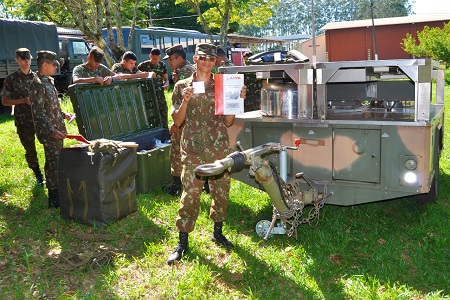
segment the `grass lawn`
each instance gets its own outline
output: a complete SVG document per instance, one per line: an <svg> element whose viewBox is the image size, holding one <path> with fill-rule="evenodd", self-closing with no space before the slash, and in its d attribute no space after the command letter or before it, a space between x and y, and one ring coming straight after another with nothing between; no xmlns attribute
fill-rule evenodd
<svg viewBox="0 0 450 300"><path fill-rule="evenodd" d="M32 171L27 168L22 147L18 139L12 116L0 116L0 299L438 299L449 298L450 292L450 150L450 136L447 129L440 165L440 196L435 203L419 204L407 198L350 207L324 206L318 226L301 225L298 239L277 235L265 242L254 232L254 225L259 218L271 215L272 207L269 199L265 193L236 181L232 182L228 219L223 231L235 245L235 249L228 253L210 241L212 222L209 218L210 195L203 194L200 214L195 230L190 236L190 251L181 262L172 267L166 264L166 259L178 241L175 223L179 199L166 195L159 187L148 194L138 194L138 211L102 229L60 219L59 210L47 208L46 188L36 186ZM446 127L450 126L450 87L446 86ZM69 100L65 97L62 103L65 111L73 110ZM37 144L42 167L44 163L43 147ZM69 125L69 133L78 133L75 123Z"/></svg>

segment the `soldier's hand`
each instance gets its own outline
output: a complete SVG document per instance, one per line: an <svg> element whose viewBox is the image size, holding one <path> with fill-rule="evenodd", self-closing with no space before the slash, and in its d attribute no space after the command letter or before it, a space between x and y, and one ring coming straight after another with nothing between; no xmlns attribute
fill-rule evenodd
<svg viewBox="0 0 450 300"><path fill-rule="evenodd" d="M53 129L52 136L55 139L61 140L65 138L65 134L60 131L55 129L54 131Z"/></svg>
<svg viewBox="0 0 450 300"><path fill-rule="evenodd" d="M96 77L95 78L95 82L100 83L98 84L103 85L104 81L104 79L102 77L98 76Z"/></svg>
<svg viewBox="0 0 450 300"><path fill-rule="evenodd" d="M150 72L137 72L139 73L135 73L137 74L137 78L141 78L142 79L146 78L150 78L149 73Z"/></svg>
<svg viewBox="0 0 450 300"><path fill-rule="evenodd" d="M111 84L113 80L111 76L107 76L103 79L103 83L107 85Z"/></svg>
<svg viewBox="0 0 450 300"><path fill-rule="evenodd" d="M172 79L175 83L176 81L177 83L178 79L176 72L173 72L172 75Z"/></svg>
<svg viewBox="0 0 450 300"><path fill-rule="evenodd" d="M25 97L27 98L24 98L24 104L31 105L31 102L29 97Z"/></svg>
<svg viewBox="0 0 450 300"><path fill-rule="evenodd" d="M182 92L182 96L184 101L189 102L189 101L192 97L194 90L194 88L192 87L187 87L185 88L184 88Z"/></svg>
<svg viewBox="0 0 450 300"><path fill-rule="evenodd" d="M169 130L170 134L179 133L181 132L181 130L178 125L173 124L170 128Z"/></svg>
<svg viewBox="0 0 450 300"><path fill-rule="evenodd" d="M240 96L242 99L246 99L246 95L247 87L244 85L241 90L240 92Z"/></svg>
<svg viewBox="0 0 450 300"><path fill-rule="evenodd" d="M156 78L156 73L154 72L148 72L147 75L148 73L148 78Z"/></svg>
<svg viewBox="0 0 450 300"><path fill-rule="evenodd" d="M70 123L76 118L76 114L68 113L66 113L65 118L68 122L69 123Z"/></svg>

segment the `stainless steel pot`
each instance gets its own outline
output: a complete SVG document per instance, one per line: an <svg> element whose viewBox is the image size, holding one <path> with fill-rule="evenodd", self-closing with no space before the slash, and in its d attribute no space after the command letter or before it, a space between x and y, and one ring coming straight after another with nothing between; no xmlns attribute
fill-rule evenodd
<svg viewBox="0 0 450 300"><path fill-rule="evenodd" d="M285 83L270 83L264 82L261 91L261 106L262 114L266 116L281 117L291 119L298 118L298 96L297 85L291 82Z"/></svg>

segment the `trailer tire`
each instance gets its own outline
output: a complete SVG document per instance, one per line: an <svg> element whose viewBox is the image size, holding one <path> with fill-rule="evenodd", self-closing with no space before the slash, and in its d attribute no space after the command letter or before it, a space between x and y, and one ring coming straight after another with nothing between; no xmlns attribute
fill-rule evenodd
<svg viewBox="0 0 450 300"><path fill-rule="evenodd" d="M414 201L418 204L423 204L432 203L436 202L439 192L439 188L438 184L439 180L439 163L437 163L437 166L435 170L435 175L432 182L429 193L421 194L413 196Z"/></svg>
<svg viewBox="0 0 450 300"><path fill-rule="evenodd" d="M269 217L262 217L264 218L260 218L255 224L255 232L262 238L264 238L266 235L271 223L272 219ZM269 234L269 238L273 236L273 232Z"/></svg>

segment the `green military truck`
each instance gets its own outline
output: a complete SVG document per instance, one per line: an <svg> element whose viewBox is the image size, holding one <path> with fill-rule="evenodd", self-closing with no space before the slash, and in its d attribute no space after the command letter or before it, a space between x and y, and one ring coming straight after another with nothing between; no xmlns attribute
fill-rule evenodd
<svg viewBox="0 0 450 300"><path fill-rule="evenodd" d="M24 47L29 49L33 57L31 67L33 71L37 70L36 52L40 50L49 50L57 53L59 58L62 63L54 75L56 85L59 91L65 91L71 82L73 67L86 61L89 49L85 41L80 37L65 35L60 35L55 24L47 22L28 21L20 20L0 19L0 56L0 88L2 88L4 79L10 74L14 72L19 68L15 60L15 50ZM0 113L5 112L5 109L0 103Z"/></svg>

